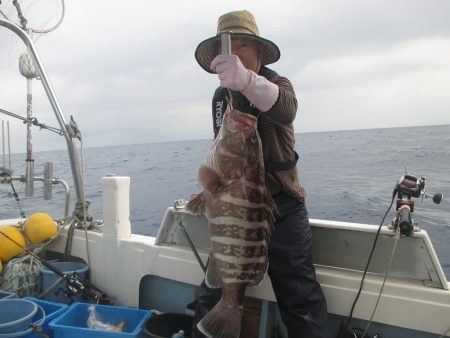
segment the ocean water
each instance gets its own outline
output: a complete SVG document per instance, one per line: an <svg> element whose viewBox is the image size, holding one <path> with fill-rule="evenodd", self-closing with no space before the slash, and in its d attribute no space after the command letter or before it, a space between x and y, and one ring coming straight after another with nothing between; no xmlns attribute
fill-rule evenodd
<svg viewBox="0 0 450 338"><path fill-rule="evenodd" d="M420 227L429 233L448 280L450 280L450 125L307 133L296 134L296 148L300 156L298 166L301 181L307 192L307 205L310 218L353 222L379 225L390 203L395 184L406 168L409 174L426 178L425 188L428 193L442 193L445 197L440 205L434 204L431 199L415 199L414 219ZM196 140L192 141L142 144L84 149L82 153L86 198L91 201L90 214L97 219L102 219L101 177L110 174L131 177L130 216L133 232L146 235L155 235L167 207L172 205L176 199L189 199L190 195L200 191L197 181L197 169L206 158L211 140ZM42 183L36 181L34 198L24 198L24 186L16 181L14 186L19 195L21 208L28 215L40 211L49 212L55 217L63 216L64 194L62 187L53 186L53 201L42 201ZM64 179L72 186L69 162L65 151L35 152L35 176L42 176L44 161L54 162L54 176ZM0 218L20 217L18 204L11 195L12 188L4 183L0 188ZM12 166L15 175L24 175L25 154L12 154ZM393 208L384 223L388 223L396 216ZM72 187L72 209L76 194Z"/></svg>

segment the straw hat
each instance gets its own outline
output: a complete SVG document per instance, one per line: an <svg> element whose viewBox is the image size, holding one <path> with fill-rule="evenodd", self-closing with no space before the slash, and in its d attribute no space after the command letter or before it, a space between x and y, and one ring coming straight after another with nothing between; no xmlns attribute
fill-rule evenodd
<svg viewBox="0 0 450 338"><path fill-rule="evenodd" d="M210 65L213 59L220 53L221 47L221 39L220 34L223 32L231 31L233 35L249 37L258 42L261 47L260 51L261 55L261 64L264 65L270 64L276 62L280 57L280 51L276 44L269 40L263 38L259 36L259 31L254 16L246 10L227 13L219 17L218 22L217 35L201 42L197 47L195 53L195 57L197 61L203 69L210 73L215 73L210 69Z"/></svg>

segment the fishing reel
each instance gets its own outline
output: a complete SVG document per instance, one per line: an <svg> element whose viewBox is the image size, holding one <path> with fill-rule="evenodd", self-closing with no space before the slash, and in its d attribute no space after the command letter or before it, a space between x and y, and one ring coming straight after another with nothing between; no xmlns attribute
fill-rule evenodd
<svg viewBox="0 0 450 338"><path fill-rule="evenodd" d="M76 300L76 295L81 295L89 301L92 301L98 304L107 305L111 305L111 302L107 294L102 291L94 285L88 281L80 278L80 277L76 271L71 274L67 274L62 277L65 281L65 288L60 288L55 294L57 295L61 292L72 302Z"/></svg>
<svg viewBox="0 0 450 338"><path fill-rule="evenodd" d="M401 235L410 236L413 232L416 224L412 218L412 214L414 211L414 198L421 198L422 202L426 198L431 198L435 204L440 204L442 197L442 193L430 194L425 191L425 177L418 178L414 176L406 174L400 177L396 184L394 191L394 198L397 194L396 209L396 216L392 224L394 230L400 229Z"/></svg>

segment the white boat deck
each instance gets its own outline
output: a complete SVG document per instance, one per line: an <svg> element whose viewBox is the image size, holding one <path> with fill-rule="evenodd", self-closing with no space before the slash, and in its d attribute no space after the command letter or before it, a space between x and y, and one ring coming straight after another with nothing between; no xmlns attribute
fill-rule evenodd
<svg viewBox="0 0 450 338"><path fill-rule="evenodd" d="M114 303L130 306L138 306L140 284L143 276L155 276L195 286L203 280L203 271L189 247L178 223L182 221L202 259L206 262L209 244L206 220L201 216L186 212L182 207L168 208L160 230L156 238L132 234L129 222L129 177L108 177L103 179L104 199L104 226L103 233L88 232L89 258L92 282L110 295ZM409 237L400 239L391 270L393 274L388 276L379 305L373 320L382 323L422 331L440 334L448 328L450 321L450 295L449 286L432 246L430 239L425 231L420 231ZM377 228L373 225L311 220L314 239L314 258L317 270L317 277L321 284L327 299L328 309L331 314L347 316L357 292ZM355 309L354 318L369 319L374 308L383 280L393 245L393 231L383 226L374 257L364 284L363 291ZM271 302L275 301L269 278L265 278L261 286L248 288L247 296ZM75 230L72 254L87 261L84 231ZM64 250L65 240L63 236L51 245L51 249L60 252Z"/></svg>

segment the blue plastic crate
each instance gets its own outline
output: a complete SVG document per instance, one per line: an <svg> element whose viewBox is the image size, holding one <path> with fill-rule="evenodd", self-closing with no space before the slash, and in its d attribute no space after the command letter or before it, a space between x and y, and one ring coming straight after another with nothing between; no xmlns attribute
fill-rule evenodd
<svg viewBox="0 0 450 338"><path fill-rule="evenodd" d="M101 305L95 305L97 316L104 322L116 325L125 320L125 325L122 332L114 332L87 328L88 311L88 307L94 304L76 302L72 304L65 313L50 322L49 327L54 331L54 338L68 338L91 337L138 337L142 330L145 322L150 316L151 313L149 311L132 308L124 307Z"/></svg>
<svg viewBox="0 0 450 338"><path fill-rule="evenodd" d="M16 297L15 293L4 291L0 290L0 300L7 299L16 298Z"/></svg>
<svg viewBox="0 0 450 338"><path fill-rule="evenodd" d="M33 297L25 297L23 298L34 302L41 306L45 313L45 317L44 322L41 327L43 332L50 338L54 338L53 331L48 327L48 323L52 320L63 314L67 310L68 306L67 304L57 303L43 300ZM42 318L42 314L39 310L33 319L33 322L39 322ZM35 333L32 333L24 336L28 338L35 337L37 338L42 337Z"/></svg>

